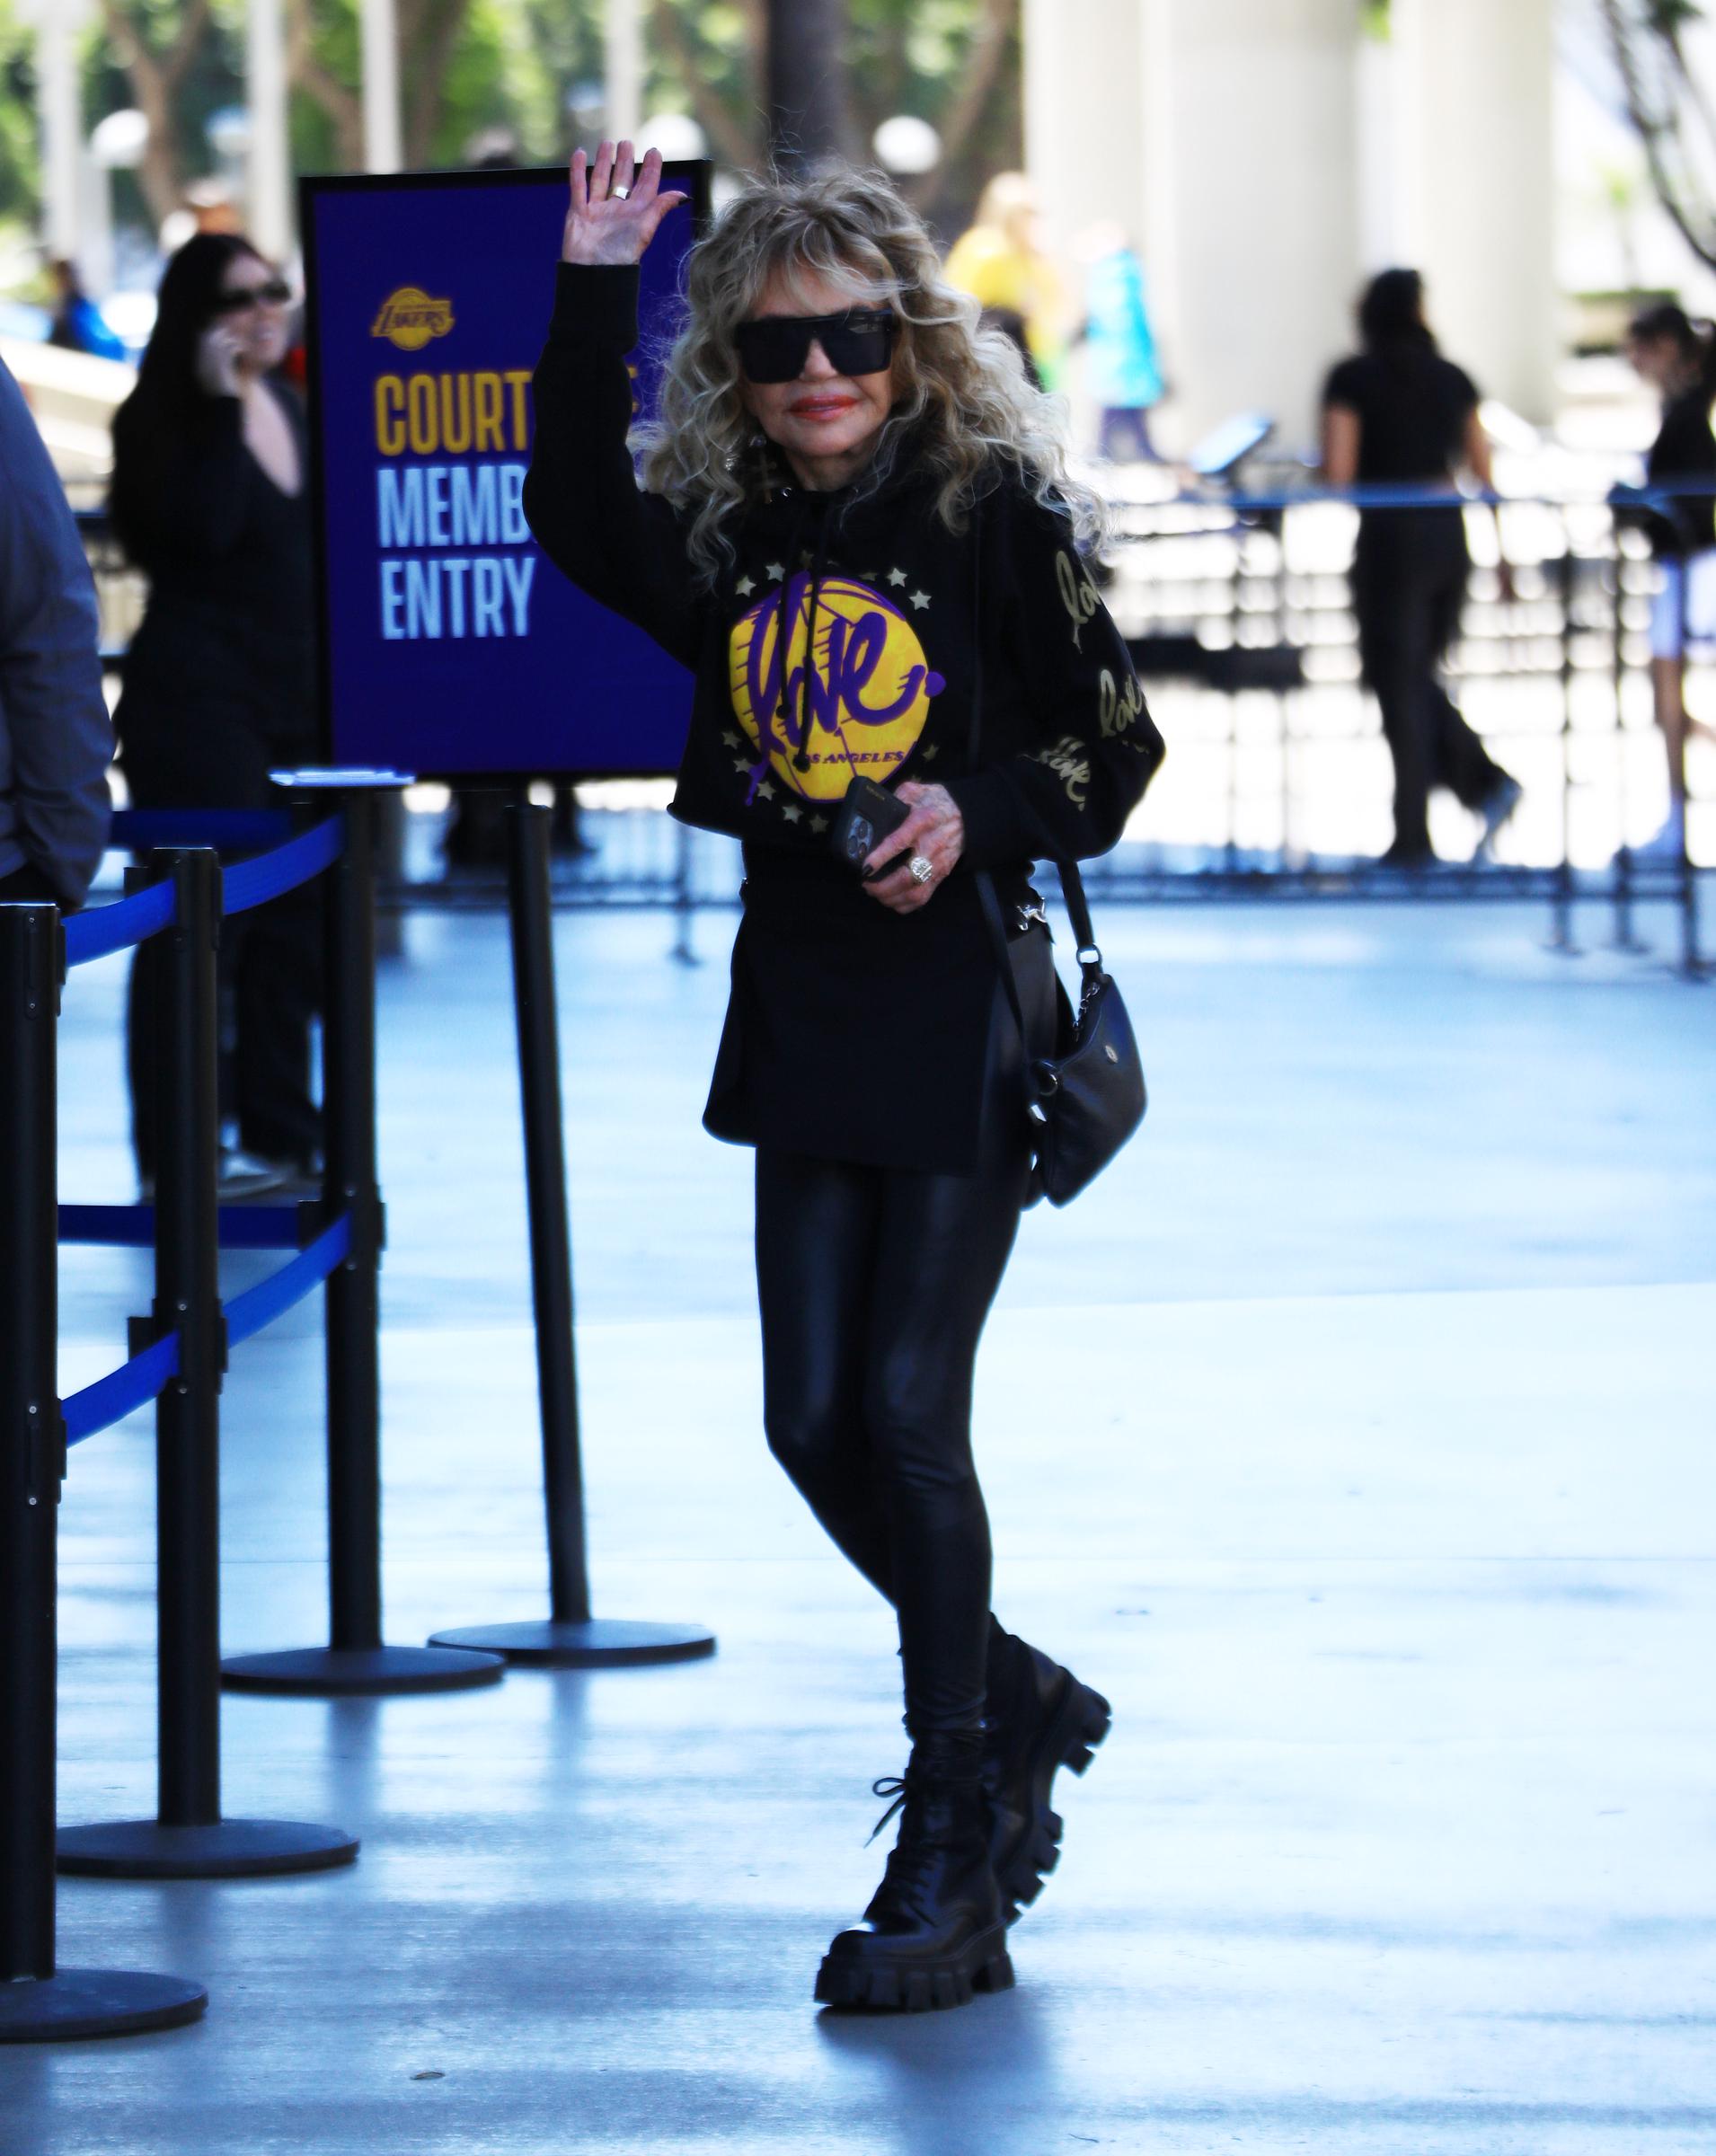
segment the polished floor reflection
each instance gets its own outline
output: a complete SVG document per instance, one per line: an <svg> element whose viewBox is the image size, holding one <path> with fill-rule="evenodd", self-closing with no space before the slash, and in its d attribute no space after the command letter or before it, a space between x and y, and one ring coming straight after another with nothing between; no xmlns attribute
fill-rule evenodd
<svg viewBox="0 0 1716 2156"><path fill-rule="evenodd" d="M1111 1694L1116 1730L1084 1783L1065 1782L1066 1860L1013 1940L1019 1989L955 2013L898 2020L818 2015L809 1990L822 1947L874 1883L870 1781L901 1761L889 1624L805 1518L760 1445L745 1158L704 1140L695 1121L722 1000L724 923L701 922L702 968L670 966L661 919L573 917L559 928L592 1542L599 1614L706 1621L721 1643L713 1662L594 1676L518 1673L486 1692L340 1704L235 1698L226 1704L226 1808L341 1824L365 1842L351 1871L247 1885L63 1886L63 1957L194 1975L213 2001L200 2027L129 2043L0 2053L0 2145L8 2156L539 2155L572 2150L1030 2156L1061 2149L1487 2156L1686 2156L1716 2144L1716 1877L1709 1342L1716 1330L1716 1005L1640 961L1545 956L1528 915L1377 912L1122 915L1107 940L1146 1044L1153 1114L1126 1162L1065 1215L1032 1215L984 1353L978 1408L1004 1615ZM515 1083L501 924L421 919L383 982L388 1634L541 1613L544 1580ZM152 1469L145 1417L77 1453L63 1507L62 1819L146 1811L153 1801ZM226 1632L232 1650L314 1643L324 1630L319 1316L309 1304L239 1353L225 1394ZM115 968L76 976L66 1001L64 1196L124 1197ZM149 1288L137 1257L74 1250L64 1261L67 1387L107 1366ZM234 1288L274 1260L236 1258Z"/></svg>

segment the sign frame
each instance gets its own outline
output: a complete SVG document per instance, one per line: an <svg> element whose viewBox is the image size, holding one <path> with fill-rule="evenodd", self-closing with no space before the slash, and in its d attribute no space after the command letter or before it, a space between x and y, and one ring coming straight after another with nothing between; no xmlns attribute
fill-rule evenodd
<svg viewBox="0 0 1716 2156"><path fill-rule="evenodd" d="M306 174L298 181L298 204L305 291L304 332L308 455L305 485L312 523L316 654L316 715L322 762L330 766L342 761L334 729L335 687L330 613L329 490L323 424L322 288L318 261L317 201L329 196L421 192L428 189L504 191L555 181L563 191L570 184L566 167L557 165L379 173ZM671 778L677 765L652 763L627 766L549 763L488 769L446 766L432 757L408 760L411 776L479 791L509 790L535 780L567 783ZM713 166L707 159L665 161L662 184L688 193L694 246L709 230ZM544 261L542 334L547 335L552 260ZM542 569L554 578L562 573L542 553ZM691 676L687 673L686 711L689 720Z"/></svg>

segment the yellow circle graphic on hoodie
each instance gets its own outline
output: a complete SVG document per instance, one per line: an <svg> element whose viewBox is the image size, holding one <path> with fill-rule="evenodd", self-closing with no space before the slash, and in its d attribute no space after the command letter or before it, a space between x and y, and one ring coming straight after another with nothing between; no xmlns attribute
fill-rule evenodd
<svg viewBox="0 0 1716 2156"><path fill-rule="evenodd" d="M944 677L931 669L914 627L899 608L870 587L853 579L831 575L818 584L812 608L810 577L798 573L737 621L729 644L733 707L756 755L749 782L751 795L771 773L802 799L837 801L854 774L886 782L917 742L928 716L930 700L945 687Z"/></svg>

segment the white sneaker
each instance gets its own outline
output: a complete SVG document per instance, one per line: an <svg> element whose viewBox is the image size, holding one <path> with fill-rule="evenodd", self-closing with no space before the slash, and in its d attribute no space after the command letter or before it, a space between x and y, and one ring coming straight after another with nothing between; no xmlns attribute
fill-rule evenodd
<svg viewBox="0 0 1716 2156"><path fill-rule="evenodd" d="M1474 861L1493 862L1495 841L1520 804L1524 791L1523 785L1510 775L1503 773L1497 781L1478 809L1483 828L1473 854Z"/></svg>
<svg viewBox="0 0 1716 2156"><path fill-rule="evenodd" d="M1632 863L1679 864L1685 857L1684 827L1671 817L1648 840L1624 849Z"/></svg>
<svg viewBox="0 0 1716 2156"><path fill-rule="evenodd" d="M221 1152L217 1178L217 1195L222 1201L232 1203L242 1202L278 1191L290 1180L292 1171L288 1163L265 1160L235 1148Z"/></svg>

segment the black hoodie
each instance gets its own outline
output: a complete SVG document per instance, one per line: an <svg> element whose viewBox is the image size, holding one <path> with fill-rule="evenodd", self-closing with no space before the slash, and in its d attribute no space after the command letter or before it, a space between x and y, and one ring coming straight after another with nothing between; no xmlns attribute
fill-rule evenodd
<svg viewBox="0 0 1716 2156"><path fill-rule="evenodd" d="M950 534L907 449L882 484L807 493L776 471L731 535L734 554L712 584L696 575L678 508L638 488L627 439L633 402L626 359L637 342L635 269L562 267L549 338L535 376L535 433L524 508L543 550L577 585L641 627L694 674L691 722L671 808L680 819L744 841L746 917L734 954L734 994L705 1120L718 1136L880 1164L969 1173L997 971L970 870L991 869L1004 897L1023 895L1033 859L1092 856L1114 844L1163 753L1124 648L1074 545L1068 519L1001 473L964 534ZM890 784L907 777L945 785L965 820L962 861L925 907L902 917L881 906L831 854L827 826L854 772ZM970 757L981 639L981 741Z"/></svg>

